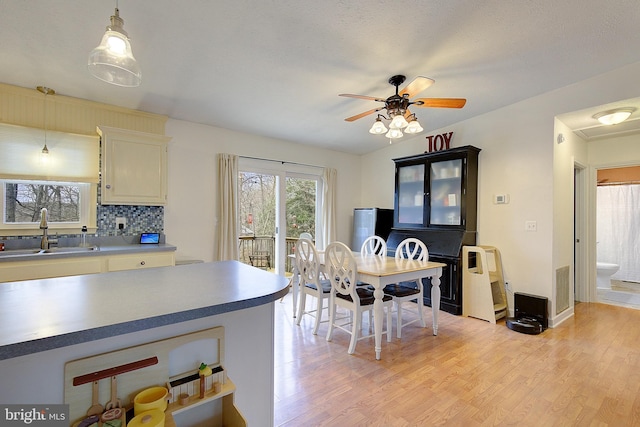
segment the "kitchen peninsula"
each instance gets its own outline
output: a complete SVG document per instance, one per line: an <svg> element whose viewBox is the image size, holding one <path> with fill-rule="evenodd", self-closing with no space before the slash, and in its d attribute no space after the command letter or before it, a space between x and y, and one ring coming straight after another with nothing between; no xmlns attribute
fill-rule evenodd
<svg viewBox="0 0 640 427"><path fill-rule="evenodd" d="M65 362L218 326L225 326L226 369L236 384L236 405L242 410L250 425L263 425L273 418L273 303L289 292L286 278L234 261L205 263L5 283L0 284L0 372L1 381L0 402L4 404L63 403Z"/></svg>

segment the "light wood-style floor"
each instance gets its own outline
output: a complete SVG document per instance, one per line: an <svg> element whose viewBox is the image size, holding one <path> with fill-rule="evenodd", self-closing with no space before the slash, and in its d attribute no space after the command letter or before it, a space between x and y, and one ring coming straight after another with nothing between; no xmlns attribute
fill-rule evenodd
<svg viewBox="0 0 640 427"><path fill-rule="evenodd" d="M372 338L359 341L354 355L347 355L349 335L336 329L333 342L326 342L327 323L321 325L318 335L312 335L312 319L306 316L300 326L294 324L290 295L276 305L275 350L275 426L425 426L440 425L463 426L640 426L640 311L596 303L577 303L574 318L539 335L526 335L509 330L502 321L495 326L485 321L440 313L438 336L432 336L430 307L425 307L427 329L415 324L403 329L403 339L388 343L383 339L382 361L375 361Z"/></svg>

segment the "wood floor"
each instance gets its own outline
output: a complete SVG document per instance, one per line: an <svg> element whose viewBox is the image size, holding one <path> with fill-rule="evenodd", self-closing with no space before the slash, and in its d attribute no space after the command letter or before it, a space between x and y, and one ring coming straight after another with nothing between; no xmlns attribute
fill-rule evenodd
<svg viewBox="0 0 640 427"><path fill-rule="evenodd" d="M593 303L577 303L574 318L539 335L527 335L508 330L503 321L494 326L486 321L440 313L438 336L432 336L431 309L426 307L427 329L415 324L403 329L403 339L388 343L383 339L382 361L375 361L372 338L359 341L354 355L347 355L349 335L336 329L333 342L326 342L327 323L322 324L317 336L312 335L312 320L308 315L298 327L292 315L291 295L276 304L275 401L275 426L425 426L440 425L463 426L640 426L640 310Z"/></svg>

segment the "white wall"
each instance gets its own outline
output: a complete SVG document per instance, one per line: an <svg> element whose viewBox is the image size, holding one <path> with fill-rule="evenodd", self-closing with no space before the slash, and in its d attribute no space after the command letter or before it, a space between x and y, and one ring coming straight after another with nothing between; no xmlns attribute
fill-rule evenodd
<svg viewBox="0 0 640 427"><path fill-rule="evenodd" d="M335 151L320 149L289 142L178 120L170 119L166 126L166 135L172 137L169 147L168 164L168 201L165 211L165 232L169 243L177 246L176 258L189 258L212 261L214 244L217 234L215 226L216 208L217 153L223 153L300 163L336 169L338 178L337 211L337 239L348 243L351 239L352 216L353 208L360 204L360 157Z"/></svg>
<svg viewBox="0 0 640 427"><path fill-rule="evenodd" d="M494 245L501 251L506 279L511 282L513 290L548 297L554 305L555 268L572 264L573 250L573 165L577 158L589 162L620 162L628 157L627 152L638 149L631 143L623 143L619 151L605 148L585 159L584 148L571 139L569 144L556 144L555 116L640 95L637 78L640 73L640 62L515 104L441 129L433 130L361 157L178 120L168 120L166 134L173 137L169 150L169 198L165 213L165 230L169 242L178 246L177 256L213 260L213 242L215 238L215 184L216 154L222 152L336 168L338 172L338 240L350 242L353 207L393 207L394 181L394 158L421 153L427 149L426 136L453 131L452 147L472 145L482 149L480 155L478 209L478 244ZM492 202L494 194L510 194L510 204L496 205ZM537 232L525 232L525 221L537 221ZM428 122L428 108L420 112ZM551 323L558 320L550 310Z"/></svg>
<svg viewBox="0 0 640 427"><path fill-rule="evenodd" d="M393 205L394 170L392 158L421 153L427 149L426 136L453 131L452 147L472 145L482 149L479 158L478 227L478 244L494 245L501 251L506 279L511 282L513 290L548 297L553 304L555 271L558 266L571 264L573 254L573 238L568 226L573 220L572 197L573 157L585 157L573 149L557 148L554 121L556 115L637 96L640 89L637 84L637 76L640 72L640 62L612 72L481 115L445 128L425 132L422 137L397 143L362 158L363 205ZM493 194L509 194L511 203L504 205L492 204ZM525 221L537 221L537 232L525 232ZM428 110L420 110L421 115L428 118ZM553 325L555 313L550 311L550 320Z"/></svg>

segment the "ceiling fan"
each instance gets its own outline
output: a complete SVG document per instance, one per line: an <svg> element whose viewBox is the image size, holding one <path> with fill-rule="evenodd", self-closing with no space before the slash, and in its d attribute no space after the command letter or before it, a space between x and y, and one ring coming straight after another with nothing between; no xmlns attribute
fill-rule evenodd
<svg viewBox="0 0 640 427"><path fill-rule="evenodd" d="M403 137L402 128L407 133L417 133L423 130L417 120L415 114L410 112L409 107L412 106L424 108L461 108L466 104L466 99L460 98L418 98L413 100L409 99L433 85L434 80L426 77L418 76L403 89L399 92L399 87L407 78L403 75L395 75L390 78L388 82L395 87L395 94L387 98L348 94L338 94L341 96L375 101L384 103L384 105L347 118L344 120L350 122L385 109L388 116L379 113L369 133L382 134L388 131L381 119L391 120L389 131L385 136L393 139Z"/></svg>

